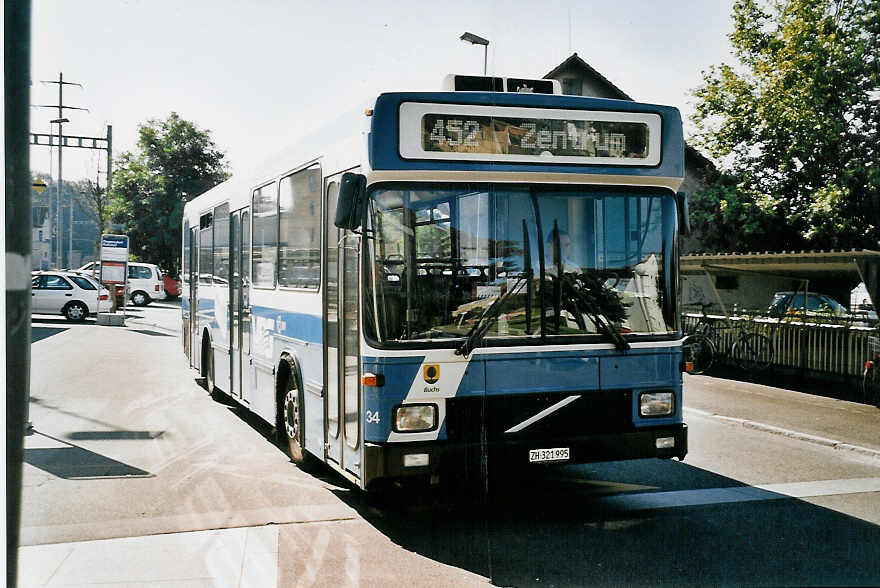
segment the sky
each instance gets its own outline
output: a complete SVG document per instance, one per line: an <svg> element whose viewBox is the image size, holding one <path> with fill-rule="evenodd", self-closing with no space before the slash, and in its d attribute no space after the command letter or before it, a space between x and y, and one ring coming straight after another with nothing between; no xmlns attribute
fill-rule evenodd
<svg viewBox="0 0 880 588"><path fill-rule="evenodd" d="M32 0L32 104L58 104L58 85L41 83L60 77L83 86L64 86L64 104L90 109L65 111L64 135L105 136L107 123L113 125L114 158L136 148L137 126L151 119L164 119L173 111L210 133L218 148L226 153L232 173L245 171L304 135L385 90L440 90L443 77L450 73L480 75L483 68L483 48L459 40L465 30L488 39L488 74L541 78L574 52L635 100L677 106L686 119L693 110L690 92L701 84L701 72L716 63L731 62L728 38L732 0L533 1L507 0L420 2L283 1L267 0ZM105 154L96 150L64 149L63 179L93 179L105 169ZM31 169L57 175L57 154L46 147L31 147ZM48 133L58 111L35 107L31 113L31 131Z"/></svg>

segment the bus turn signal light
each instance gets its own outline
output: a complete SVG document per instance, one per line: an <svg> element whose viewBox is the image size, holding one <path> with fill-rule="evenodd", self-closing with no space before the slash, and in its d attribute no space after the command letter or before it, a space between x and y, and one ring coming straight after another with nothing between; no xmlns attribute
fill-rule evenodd
<svg viewBox="0 0 880 588"><path fill-rule="evenodd" d="M384 375L381 374L365 373L362 376L362 385L365 386L376 387L380 387L384 385Z"/></svg>

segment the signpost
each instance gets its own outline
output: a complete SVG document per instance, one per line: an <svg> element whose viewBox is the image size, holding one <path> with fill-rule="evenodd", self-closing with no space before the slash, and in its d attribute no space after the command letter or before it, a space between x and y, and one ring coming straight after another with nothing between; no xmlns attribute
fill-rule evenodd
<svg viewBox="0 0 880 588"><path fill-rule="evenodd" d="M98 314L98 324L115 324L124 325L125 319L125 292L127 288L127 284L129 249L129 238L125 235L104 234L101 238L99 283L108 284L115 299L116 287L120 283L123 287L123 315L118 319L113 315L105 315L102 321L102 313Z"/></svg>

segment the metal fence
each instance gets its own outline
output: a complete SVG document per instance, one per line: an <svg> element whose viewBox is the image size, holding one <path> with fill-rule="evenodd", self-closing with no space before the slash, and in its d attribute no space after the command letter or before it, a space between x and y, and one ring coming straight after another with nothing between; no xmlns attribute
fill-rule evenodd
<svg viewBox="0 0 880 588"><path fill-rule="evenodd" d="M770 338L773 352L771 369L778 368L797 371L807 375L842 377L848 379L861 377L865 361L871 357L871 341L876 340L878 331L874 328L840 325L820 324L762 318L731 317L730 327L724 317L711 315L704 319L711 323L712 336L718 352L717 362L732 364L731 351L742 329L760 333ZM684 331L689 332L695 328L702 317L699 313L682 314Z"/></svg>

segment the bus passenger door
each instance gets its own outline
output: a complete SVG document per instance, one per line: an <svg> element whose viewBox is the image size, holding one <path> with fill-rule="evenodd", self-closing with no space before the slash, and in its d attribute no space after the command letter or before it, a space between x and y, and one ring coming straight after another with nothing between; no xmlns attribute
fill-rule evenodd
<svg viewBox="0 0 880 588"><path fill-rule="evenodd" d="M338 259L340 300L339 340L340 346L340 379L339 383L343 420L343 464L346 470L360 478L361 474L360 453L360 428L361 418L359 358L359 263L358 259L360 239L354 232L346 230L339 244L339 255Z"/></svg>
<svg viewBox="0 0 880 588"><path fill-rule="evenodd" d="M199 271L198 267L199 255L199 226L190 227L190 234L191 244L189 252L189 322L188 327L189 331L190 351L190 365L197 369L201 369L201 347L196 347L199 335L198 328L198 291Z"/></svg>
<svg viewBox="0 0 880 588"><path fill-rule="evenodd" d="M324 312L323 323L324 351L325 443L327 461L339 467L343 465L342 450L343 439L340 426L339 355L339 242L342 232L334 225L339 186L339 175L326 180L326 189L325 222L326 232L323 279Z"/></svg>
<svg viewBox="0 0 880 588"><path fill-rule="evenodd" d="M242 377L242 362L240 342L241 330L240 320L241 314L241 277L240 273L241 243L241 211L234 211L232 215L232 220L230 230L230 265L229 269L230 289L230 370L231 377L229 394L234 397L241 397L240 393Z"/></svg>
<svg viewBox="0 0 880 588"><path fill-rule="evenodd" d="M357 478L361 477L360 453L361 417L359 358L359 261L359 239L353 232L340 230L334 224L340 176L328 178L326 190L327 197L326 214L327 237L325 256L325 314L326 418L326 444L328 461Z"/></svg>
<svg viewBox="0 0 880 588"><path fill-rule="evenodd" d="M244 401L248 401L252 367L249 363L251 318L249 300L250 268L250 216L248 210L244 209L235 213L233 224L233 250L231 259L235 270L234 285L231 291L233 314L233 325L231 335L233 391L233 395Z"/></svg>

